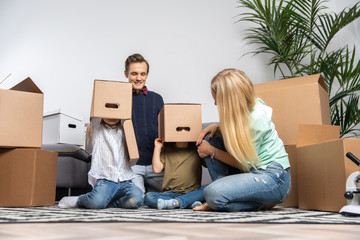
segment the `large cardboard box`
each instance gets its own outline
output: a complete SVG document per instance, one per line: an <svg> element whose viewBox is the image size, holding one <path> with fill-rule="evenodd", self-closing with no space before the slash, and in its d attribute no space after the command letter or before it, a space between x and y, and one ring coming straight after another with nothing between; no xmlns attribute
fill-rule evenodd
<svg viewBox="0 0 360 240"><path fill-rule="evenodd" d="M40 148L42 144L42 129L43 107L43 94L41 91L30 78L27 78L9 90L0 89L0 147L36 147Z"/></svg>
<svg viewBox="0 0 360 240"><path fill-rule="evenodd" d="M297 183L297 168L296 163L297 165L296 156L296 145L287 145L286 144L285 149L288 154L290 164L291 184L291 191L288 197L283 203L279 204L281 206L294 207L298 207L298 190Z"/></svg>
<svg viewBox="0 0 360 240"><path fill-rule="evenodd" d="M132 114L132 84L127 82L114 81L98 80L94 80L93 94L92 101L91 112L90 117L97 117L115 119L130 119Z"/></svg>
<svg viewBox="0 0 360 240"><path fill-rule="evenodd" d="M320 74L268 82L254 85L257 96L261 98L265 103L273 109L273 114L272 118L280 138L282 139L285 145L293 145L297 144L297 133L299 124L331 124L329 102L329 98L324 80Z"/></svg>
<svg viewBox="0 0 360 240"><path fill-rule="evenodd" d="M57 109L44 113L43 122L43 133L42 144L56 144L61 143L68 144L83 145L84 143L85 134L84 129L85 129L84 120L77 117L66 114L60 109Z"/></svg>
<svg viewBox="0 0 360 240"><path fill-rule="evenodd" d="M346 152L352 152L355 156L360 157L360 139L351 139L347 138L343 139L334 138L330 141L331 135L339 134L339 128L336 126L312 126L299 126L299 135L302 127L303 139L306 139L304 131L313 135L320 134L325 137L324 139L318 138L318 143L311 142L309 145L299 140L297 150L297 165L298 187L299 209L308 209L338 212L342 207L346 205L346 200L344 196L346 189L346 181L348 176L352 173L359 170L356 164L346 157Z"/></svg>
<svg viewBox="0 0 360 240"><path fill-rule="evenodd" d="M183 104L177 103L175 104L166 104L165 103L158 116L158 132L159 136L163 141L168 142L196 142L202 130L201 109L201 104Z"/></svg>
<svg viewBox="0 0 360 240"><path fill-rule="evenodd" d="M27 148L19 148L15 149L0 149L0 207L20 207L43 206L50 206L55 204L56 179L57 173L57 153L39 149Z"/></svg>

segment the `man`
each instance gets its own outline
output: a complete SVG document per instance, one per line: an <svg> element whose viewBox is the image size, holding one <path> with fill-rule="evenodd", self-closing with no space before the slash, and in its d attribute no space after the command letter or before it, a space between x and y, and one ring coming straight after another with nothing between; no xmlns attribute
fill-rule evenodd
<svg viewBox="0 0 360 240"><path fill-rule="evenodd" d="M146 191L155 191L160 192L162 187L163 173L157 174L153 172L152 165L152 159L154 148L154 141L157 137L158 133L158 115L164 103L162 97L158 94L148 90L146 86L145 86L149 71L149 65L142 55L138 54L133 54L126 59L125 64L125 69L124 73L129 82L132 83L133 91L132 114L132 119L140 157L136 165L132 167L132 168L137 177L132 181L145 192Z"/></svg>

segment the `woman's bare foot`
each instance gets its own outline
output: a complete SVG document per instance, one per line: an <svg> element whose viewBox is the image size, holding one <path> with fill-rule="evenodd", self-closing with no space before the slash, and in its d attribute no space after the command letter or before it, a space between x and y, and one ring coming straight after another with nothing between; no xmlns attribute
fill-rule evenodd
<svg viewBox="0 0 360 240"><path fill-rule="evenodd" d="M212 210L207 203L204 204L200 206L196 206L195 208L192 209L195 211L211 211Z"/></svg>

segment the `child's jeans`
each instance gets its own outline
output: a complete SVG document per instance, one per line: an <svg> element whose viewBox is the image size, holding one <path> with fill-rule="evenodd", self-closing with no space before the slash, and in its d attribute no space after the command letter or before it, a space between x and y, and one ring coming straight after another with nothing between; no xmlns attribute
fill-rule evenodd
<svg viewBox="0 0 360 240"><path fill-rule="evenodd" d="M133 209L138 208L143 205L143 201L142 192L140 188L133 184L131 180L127 181L119 182L118 183L111 181L103 179L98 179L92 191L80 196L78 200L77 204L80 208L99 209L110 207L121 208L129 208Z"/></svg>
<svg viewBox="0 0 360 240"><path fill-rule="evenodd" d="M210 208L216 211L247 211L260 210L263 205L274 205L283 202L289 194L291 189L290 169L284 169L279 163L274 162L267 166L266 169L253 169L248 173L242 173L240 170L230 166L208 156L205 160L211 177L214 182L210 184L205 188L204 193L205 198ZM214 135L214 138L209 141L211 145L224 151L226 151L223 143L222 137L218 135Z"/></svg>
<svg viewBox="0 0 360 240"><path fill-rule="evenodd" d="M156 192L150 192L146 193L145 197L145 201L144 199L146 205L152 208L157 208L157 200L160 199L168 200L173 199L177 199L180 205L180 208L187 208L189 207L196 201L204 202L205 200L203 192L205 187L206 186L202 186L198 189L184 194L181 194L170 191L162 193Z"/></svg>

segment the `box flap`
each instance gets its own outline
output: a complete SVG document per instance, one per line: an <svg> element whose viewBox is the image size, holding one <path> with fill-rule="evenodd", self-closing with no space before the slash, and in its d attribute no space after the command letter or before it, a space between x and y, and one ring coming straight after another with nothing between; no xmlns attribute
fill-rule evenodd
<svg viewBox="0 0 360 240"><path fill-rule="evenodd" d="M133 126L132 120L128 119L130 120L125 120L123 123L123 127L126 141L129 158L131 165L135 165L137 161L139 158L139 153L137 145L137 143Z"/></svg>
<svg viewBox="0 0 360 240"><path fill-rule="evenodd" d="M31 79L29 76L28 78L27 78L10 89L10 90L14 90L28 92L38 93L42 93L42 92Z"/></svg>
<svg viewBox="0 0 360 240"><path fill-rule="evenodd" d="M316 75L311 75L299 77L297 77L289 79L285 79L257 84L256 85L256 91L258 92L271 90L292 87L300 85L318 83L327 93L327 90L325 82L323 78L320 74L314 74Z"/></svg>
<svg viewBox="0 0 360 240"><path fill-rule="evenodd" d="M333 140L339 139L340 133L340 127L338 126L330 125L326 125L304 124L299 124L298 126L298 130L297 147L298 147L325 142Z"/></svg>

